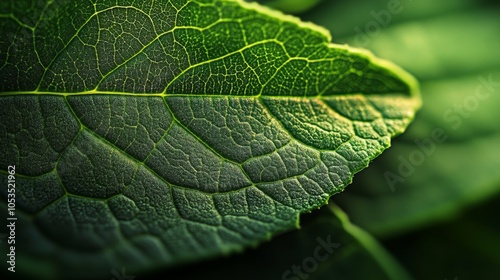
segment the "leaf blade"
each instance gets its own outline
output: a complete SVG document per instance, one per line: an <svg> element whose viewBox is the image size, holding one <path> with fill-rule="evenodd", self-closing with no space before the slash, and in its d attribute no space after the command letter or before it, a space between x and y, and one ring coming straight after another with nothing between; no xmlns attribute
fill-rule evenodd
<svg viewBox="0 0 500 280"><path fill-rule="evenodd" d="M397 66L375 58L369 52L331 44L329 34L323 29L253 4L237 1L209 1L204 4L192 1L170 1L164 6L117 5L104 1L86 8L63 2L49 2L36 22L19 25L21 12L13 11L0 19L0 29L18 31L0 46L5 62L0 70L2 80L0 102L15 119L1 118L5 134L1 166L15 164L19 171L19 206L25 221L33 220L29 233L39 236L35 241L23 238L26 243L42 240L49 251L32 248L22 254L55 258L56 272L68 278L75 271L91 276L85 267L99 264L96 274L106 274L104 267L128 266L132 270L161 265L171 266L234 251L257 244L277 233L297 227L299 214L317 208L350 183L354 174L368 165L369 161L388 147L391 137L402 132L411 120L419 104L417 82ZM22 51L16 50L23 34L18 28L30 30L28 43ZM57 19L70 14L74 25L60 25ZM177 20L162 21L158 15L170 13ZM260 24L255 33L244 31L255 28ZM16 123L15 129L10 129L9 122ZM20 71L28 63L34 66ZM82 257L85 266L75 260Z"/></svg>

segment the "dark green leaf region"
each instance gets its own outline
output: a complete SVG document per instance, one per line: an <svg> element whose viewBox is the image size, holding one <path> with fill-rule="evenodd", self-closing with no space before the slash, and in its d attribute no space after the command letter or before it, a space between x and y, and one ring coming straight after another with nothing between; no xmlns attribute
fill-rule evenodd
<svg viewBox="0 0 500 280"><path fill-rule="evenodd" d="M259 6L241 1L197 0L119 1L97 0L54 0L42 1L13 0L0 2L0 133L1 219L5 220L8 210L8 166L15 166L16 227L18 272L37 277L68 279L82 277L111 277L112 269L135 272L156 267L167 267L225 254L258 244L274 235L298 227L299 213L308 212L325 204L330 196L343 190L351 181L353 176L390 145L390 138L403 132L420 104L417 83L410 75L391 63L375 58L369 52L331 43L331 37L325 29ZM2 252L6 251L8 243L2 242Z"/></svg>

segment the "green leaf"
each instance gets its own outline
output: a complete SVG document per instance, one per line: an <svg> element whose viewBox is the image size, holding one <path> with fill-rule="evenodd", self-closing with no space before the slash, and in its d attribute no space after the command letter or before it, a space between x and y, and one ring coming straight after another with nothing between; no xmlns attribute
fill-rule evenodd
<svg viewBox="0 0 500 280"><path fill-rule="evenodd" d="M0 31L8 36L0 42L0 103L3 109L0 118L2 185L7 186L7 167L16 166L16 215L19 219L17 256L19 263L41 263L47 273L35 276L52 278L107 277L112 269L124 267L132 273L156 266L170 266L225 254L258 244L276 234L298 226L299 215L324 205L330 196L343 190L355 174L389 146L391 137L403 132L420 104L416 81L403 70L364 51L330 43L330 35L324 29L244 1L162 1L138 3L125 1L73 2L75 1L5 1L0 4ZM35 278L33 270L21 267L21 272ZM7 202L2 200L2 218L7 214ZM2 187L2 197L7 198L7 189Z"/></svg>

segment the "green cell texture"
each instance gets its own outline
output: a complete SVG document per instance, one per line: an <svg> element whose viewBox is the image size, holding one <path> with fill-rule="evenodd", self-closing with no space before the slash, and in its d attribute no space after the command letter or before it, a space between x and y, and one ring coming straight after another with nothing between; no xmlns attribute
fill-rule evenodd
<svg viewBox="0 0 500 280"><path fill-rule="evenodd" d="M226 254L256 245L279 233L298 227L299 215L324 205L331 195L342 191L352 180L354 174L368 166L369 162L389 147L391 137L402 133L420 105L417 83L411 76L393 64L376 58L369 52L331 43L331 37L325 29L255 4L238 1L199 0L119 1L98 0L88 1L53 0L49 1L12 0L0 2L0 134L1 218L7 214L7 172L9 165L16 165L17 231L17 256L21 273L54 279L111 277L111 270L125 268L132 273L159 267L168 267ZM35 273L27 264L44 268ZM2 253L8 245L1 243Z"/></svg>

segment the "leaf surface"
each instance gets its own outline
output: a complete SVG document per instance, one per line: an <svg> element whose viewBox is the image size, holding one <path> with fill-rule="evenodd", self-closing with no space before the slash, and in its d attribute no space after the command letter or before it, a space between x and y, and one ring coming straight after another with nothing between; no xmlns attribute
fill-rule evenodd
<svg viewBox="0 0 500 280"><path fill-rule="evenodd" d="M419 106L418 90L415 80L399 68L364 51L331 44L328 32L321 28L259 6L240 1L162 1L148 2L120 1L60 1L5 1L0 4L0 29L7 39L0 42L0 103L3 108L0 119L2 184L7 185L7 166L16 165L17 215L22 226L17 239L25 246L18 251L19 258L29 262L45 259L46 276L51 278L100 277L124 266L132 272L155 266L170 266L227 253L257 244L277 233L297 227L299 214L320 207L334 194L342 191L356 173L389 146L391 137L403 132Z"/></svg>

